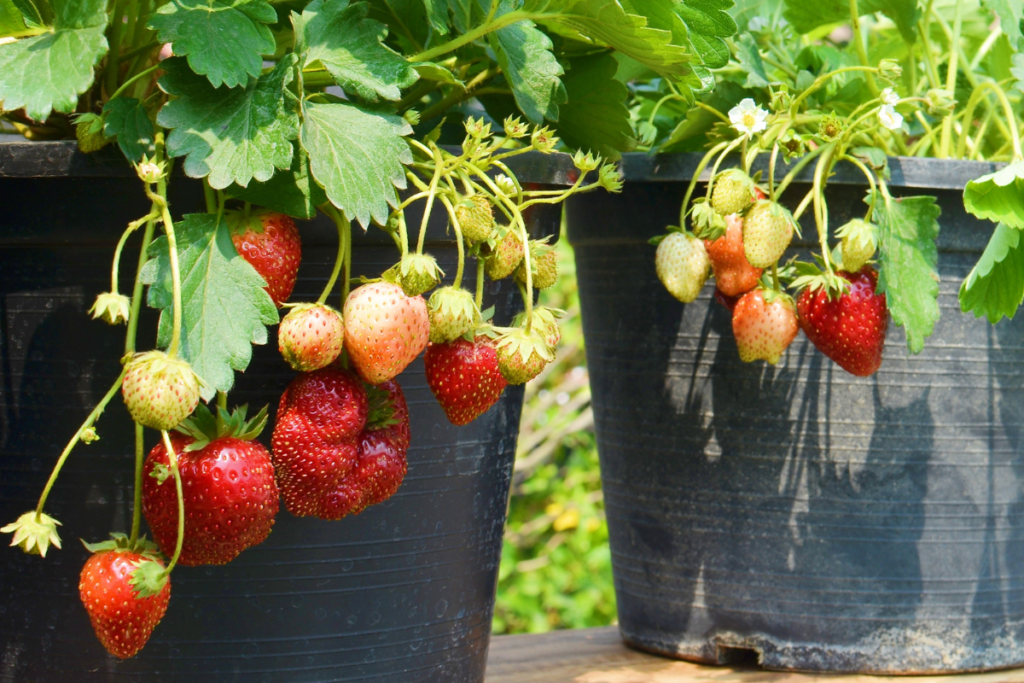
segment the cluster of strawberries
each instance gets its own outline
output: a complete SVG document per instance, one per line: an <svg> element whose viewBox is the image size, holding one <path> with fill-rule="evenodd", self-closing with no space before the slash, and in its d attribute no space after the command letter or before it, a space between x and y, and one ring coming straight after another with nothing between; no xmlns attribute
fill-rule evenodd
<svg viewBox="0 0 1024 683"><path fill-rule="evenodd" d="M281 396L269 451L255 439L267 423L266 408L249 420L244 406L231 412L220 406L215 415L199 402L199 383L185 362L158 351L138 355L130 363L121 389L129 411L138 424L175 433L152 449L145 463L142 508L156 542L130 541L120 535L94 546L80 577L80 593L101 643L118 658L131 657L142 648L167 609L170 593L164 557L172 557L179 541L179 495L172 474L172 456L178 464L185 529L177 562L185 566L225 564L269 536L282 499L291 514L337 520L384 501L397 491L406 473L410 435L408 409L396 377L424 350L427 381L452 424L465 425L493 407L508 383L521 384L536 376L552 358L559 336L555 310L534 307L529 327L523 314L503 333L484 322L474 296L458 287L439 287L427 302L420 294L439 285L440 271L430 255L408 254L381 279L351 290L340 312L323 303L286 304L294 286L301 257L300 236L291 218L266 212L238 223L231 237L238 252L261 274L276 305L290 308L280 323L278 337L281 356L299 373ZM523 240L512 229L496 227L488 201L471 195L458 208L463 235L492 279L514 275L521 284L526 280ZM557 278L554 252L543 241L530 241L531 279L537 290L552 286Z"/></svg>
<svg viewBox="0 0 1024 683"><path fill-rule="evenodd" d="M686 303L693 302L713 272L717 299L732 311L732 325L741 361L777 363L801 329L818 349L848 372L858 376L869 376L879 369L889 317L885 295L876 292L877 272L868 264L877 249L877 226L858 219L843 226L837 234L842 238L839 270L822 272L811 264L798 264L793 270L800 274L789 282L799 293L796 301L782 289L778 263L792 240L796 224L788 210L769 199L745 172L732 168L715 176L709 202L697 203L692 210L693 233L678 229L656 239L656 270L661 281L673 296Z"/></svg>

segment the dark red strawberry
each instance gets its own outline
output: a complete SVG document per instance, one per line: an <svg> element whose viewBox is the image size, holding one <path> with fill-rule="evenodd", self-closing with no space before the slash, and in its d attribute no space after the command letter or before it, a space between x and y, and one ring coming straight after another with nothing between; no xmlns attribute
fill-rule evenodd
<svg viewBox="0 0 1024 683"><path fill-rule="evenodd" d="M164 566L152 544L139 543L137 548L131 550L122 534L115 540L87 547L94 551L81 570L79 587L80 598L88 613L96 635L108 652L121 659L132 657L144 647L156 626L165 614L170 599L170 581L164 576L158 591L154 594L139 593L135 576L138 567L150 565L161 575Z"/></svg>
<svg viewBox="0 0 1024 683"><path fill-rule="evenodd" d="M358 438L367 421L368 407L366 392L361 381L351 372L333 367L328 367L314 372L301 374L289 385L282 397L272 438L272 456L281 493L287 510L297 516L315 515L319 512L320 502L356 464L358 457Z"/></svg>
<svg viewBox="0 0 1024 683"><path fill-rule="evenodd" d="M390 498L400 486L407 471L406 455L410 442L408 411L403 392L397 382L392 380L371 388L371 414L366 429L359 435L359 454L357 466L323 499L319 516L328 520L336 520L351 514L357 514L369 506L378 504Z"/></svg>
<svg viewBox="0 0 1024 683"><path fill-rule="evenodd" d="M839 271L837 275L849 282L849 290L836 298L830 298L826 288L805 289L798 298L797 305L801 327L807 336L821 352L852 374L859 376L870 376L880 367L888 321L888 312L885 294L876 294L877 272L868 265L855 274Z"/></svg>
<svg viewBox="0 0 1024 683"><path fill-rule="evenodd" d="M293 220L286 215L274 212L261 212L245 218L240 212L229 212L228 219L232 227L231 238L237 251L260 275L267 283L266 290L279 308L290 296L294 287L301 258L301 242L299 233Z"/></svg>
<svg viewBox="0 0 1024 683"><path fill-rule="evenodd" d="M496 403L507 384L498 367L497 355L493 346L485 337L478 337L473 343L461 337L447 343L429 345L424 359L427 383L451 422L456 425L465 425L478 417Z"/></svg>
<svg viewBox="0 0 1024 683"><path fill-rule="evenodd" d="M223 410L219 421L201 403L193 416L179 427L180 434L171 435L171 442L178 459L186 515L185 532L179 563L186 566L227 564L243 550L262 543L269 535L279 508L279 494L270 455L263 445L254 440L266 424L266 408L248 422L245 418L246 410L244 406L229 414ZM143 512L156 541L165 555L172 556L177 542L178 516L176 489L170 475L168 454L163 443L159 443L150 453L146 462L143 489Z"/></svg>

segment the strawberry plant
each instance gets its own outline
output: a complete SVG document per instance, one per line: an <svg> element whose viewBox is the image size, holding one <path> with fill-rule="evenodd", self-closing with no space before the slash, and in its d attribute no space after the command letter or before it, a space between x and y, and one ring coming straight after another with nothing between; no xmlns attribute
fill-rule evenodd
<svg viewBox="0 0 1024 683"><path fill-rule="evenodd" d="M1018 127L1024 88L1024 40L1019 3L962 0L816 3L782 0L740 3L734 12L740 32L728 41L727 63L713 72L720 83L714 91L693 97L662 77L653 77L633 88L632 112L643 148L659 152L707 150L683 201L678 224L658 239L656 267L660 279L677 299L691 302L708 277L703 254L711 258L717 297L735 307L735 298L754 290L764 297L784 297L788 288L796 297L801 328L824 354L855 375L868 375L879 369L888 318L905 331L909 352L920 353L939 319L937 249L940 210L933 196L894 197L889 189L888 156L917 156L1009 162L1005 168L968 182L962 200L967 213L998 223L979 261L960 286L961 309L994 322L1013 316L1024 299L1024 248L1019 237L1024 225L1024 164ZM863 214L833 232L824 189L837 164L852 165L866 180ZM812 218L819 249L813 262L798 262L784 256L804 215ZM753 353L741 330L751 329L749 307L733 311L741 359L778 361L777 353ZM785 193L802 172L813 177L803 197ZM692 199L698 176L710 166L710 178L705 196ZM722 169L728 157L737 156L736 168ZM761 154L762 170L751 171Z"/></svg>
<svg viewBox="0 0 1024 683"><path fill-rule="evenodd" d="M134 167L151 208L127 226L113 254L110 291L99 296L91 312L98 321L126 325L123 371L62 451L35 509L3 528L24 551L41 555L61 546L58 520L45 513L48 494L76 445L99 438L96 422L119 391L136 423L136 500L131 533L96 546L82 577L82 596L103 644L119 658L139 650L167 608L170 574L179 565L224 563L267 537L277 511L278 492L292 515L339 519L386 500L402 483L411 439L407 405L395 378L430 344L431 385L453 423L467 423L491 407L507 383L525 383L552 362L560 335L555 311L534 306L534 291L552 286L558 275L550 245L529 237L524 212L583 191L620 188L617 170L605 162L634 147L625 85L616 75L622 65L658 73L691 99L711 88L735 27L726 0L688 0L668 9L650 0L526 0L522 2L415 2L396 5L372 0L0 0L0 132L18 131L30 140L76 139L83 154L116 147ZM235 378L278 322L282 360L300 373L281 397L268 454L253 440L263 424L227 407ZM337 225L338 247L333 271L317 301L290 302L302 256L301 222L321 213ZM508 165L512 156L573 151L570 185L559 190L523 186ZM381 273L352 273L352 225L386 231L399 250L395 265ZM523 296L524 314L507 329L492 325L482 303L485 280L512 277ZM451 286L439 287L443 273L424 246L430 216L446 215L460 255ZM177 214L167 199L176 168L204 185L205 212ZM154 349L137 348L142 302L160 312ZM122 252L129 243L141 249L131 292L118 291ZM144 428L158 430L161 443L145 458ZM462 286L467 259L477 260L476 282ZM407 225L406 212L413 204L423 209L420 225ZM136 600L113 622L107 606ZM144 511L158 546L141 535Z"/></svg>

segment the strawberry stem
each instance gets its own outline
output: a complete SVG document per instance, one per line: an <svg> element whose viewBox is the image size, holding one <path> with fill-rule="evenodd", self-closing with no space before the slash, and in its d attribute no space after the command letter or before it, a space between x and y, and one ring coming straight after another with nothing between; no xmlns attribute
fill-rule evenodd
<svg viewBox="0 0 1024 683"><path fill-rule="evenodd" d="M227 411L228 406L227 403L227 399L228 397L227 392L221 391L217 391L217 406L224 411Z"/></svg>
<svg viewBox="0 0 1024 683"><path fill-rule="evenodd" d="M185 518L183 494L182 486L177 456L174 450L167 431L161 430L162 437L168 456L170 466L175 482L178 510L178 524L176 545L174 553L164 573L165 576L169 576L180 556L183 545Z"/></svg>
<svg viewBox="0 0 1024 683"><path fill-rule="evenodd" d="M707 186L706 194L706 198L709 202L711 197L715 178L719 167L726 157L738 146L745 143L747 137L743 136L734 140L726 146L716 160L711 171ZM684 227L681 223L680 228Z"/></svg>
<svg viewBox="0 0 1024 683"><path fill-rule="evenodd" d="M135 221L130 222L120 238L115 250L113 261L111 277L111 293L118 294L118 284L119 264L124 245L131 234L143 224L157 217L152 211L149 214Z"/></svg>
<svg viewBox="0 0 1024 683"><path fill-rule="evenodd" d="M681 205L679 224L679 228L685 228L685 219L689 202L695 188L701 175L713 156L729 144L728 142L722 142L712 148L707 152L698 165L693 174Z"/></svg>
<svg viewBox="0 0 1024 683"><path fill-rule="evenodd" d="M778 262L772 264L772 273L773 289L777 292L781 291L781 287L778 272Z"/></svg>
<svg viewBox="0 0 1024 683"><path fill-rule="evenodd" d="M331 204L327 203L321 208L334 222L337 228L338 234L338 247L334 266L330 277L325 287L317 301L318 304L324 304L331 292L332 292L342 268L347 253L345 234L351 224L338 209Z"/></svg>
<svg viewBox="0 0 1024 683"><path fill-rule="evenodd" d="M135 468L133 518L130 539L130 546L134 547L138 539L141 523L142 492L144 460L144 443L143 439L144 429L141 424L135 422Z"/></svg>
<svg viewBox="0 0 1024 683"><path fill-rule="evenodd" d="M347 229L343 231L344 243L344 262L343 267L344 271L342 287L341 306L340 310L342 310L350 292L352 263L352 230L350 222L346 221ZM401 223L404 237L405 226L404 217ZM406 252L408 251L407 244L407 237L405 237L405 242Z"/></svg>
<svg viewBox="0 0 1024 683"><path fill-rule="evenodd" d="M825 267L830 280L834 274L828 244L828 213L827 206L823 196L823 188L824 180L832 165L835 143L829 143L826 150L819 159L815 169L813 185L815 214L815 219Z"/></svg>
<svg viewBox="0 0 1024 683"><path fill-rule="evenodd" d="M810 152L802 157L787 174L783 179L776 190L776 195L781 196L785 191L789 185L810 161L819 156L825 150L825 145Z"/></svg>
<svg viewBox="0 0 1024 683"><path fill-rule="evenodd" d="M433 175L429 186L426 204L421 222L418 239L416 254L422 254L425 240L426 231L437 190L438 184L443 174L444 164L440 154L440 150L432 146L432 150L435 165Z"/></svg>
<svg viewBox="0 0 1024 683"><path fill-rule="evenodd" d="M482 303L484 287L484 280L485 268L480 258L477 258L476 263L476 281L475 302L478 310L482 310Z"/></svg>
<svg viewBox="0 0 1024 683"><path fill-rule="evenodd" d="M876 196L876 184L874 178L874 174L857 158L849 155L845 155L839 160L845 160L850 162L862 171L869 184L871 199L868 210L866 213L864 220L869 223L874 210Z"/></svg>
<svg viewBox="0 0 1024 683"><path fill-rule="evenodd" d="M202 182L203 186L206 209L207 213L213 214L217 212L216 203L216 198L214 189L209 185L208 178L204 178Z"/></svg>
<svg viewBox="0 0 1024 683"><path fill-rule="evenodd" d="M458 257L458 263L453 285L456 289L461 288L464 270L465 258L464 246L461 228L457 216L449 199L442 196L441 200L449 214L456 237Z"/></svg>
<svg viewBox="0 0 1024 683"><path fill-rule="evenodd" d="M42 514L48 496L59 475L61 470L74 447L78 444L84 431L92 426L102 413L109 402L120 388L129 368L125 367L105 395L88 416L66 446L53 469L41 495L36 508L37 517Z"/></svg>
<svg viewBox="0 0 1024 683"><path fill-rule="evenodd" d="M157 182L157 193L153 192L150 184L144 184L145 192L152 202L160 209L165 233L167 237L171 269L172 273L173 308L172 339L167 353L172 358L176 358L180 345L182 309L181 286L181 280L176 241L174 227L166 197L167 189L166 172L160 176ZM155 134L156 163L161 163L164 158L164 133L162 129Z"/></svg>
<svg viewBox="0 0 1024 683"><path fill-rule="evenodd" d="M131 306L126 335L125 354L133 354L136 350L136 342L138 322L141 306L144 285L139 276L149 257L148 248L152 240L158 215L155 205L148 218L142 240L131 302Z"/></svg>

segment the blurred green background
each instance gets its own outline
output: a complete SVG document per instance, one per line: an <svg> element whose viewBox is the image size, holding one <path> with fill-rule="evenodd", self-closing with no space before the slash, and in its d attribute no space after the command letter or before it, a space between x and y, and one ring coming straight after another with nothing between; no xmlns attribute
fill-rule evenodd
<svg viewBox="0 0 1024 683"><path fill-rule="evenodd" d="M530 633L608 625L615 622L616 612L608 538L601 487L575 273L574 255L563 236L557 244L560 278L556 286L541 293L541 304L565 310L561 323L562 335L557 360L527 387L501 565L494 621L494 634Z"/></svg>

